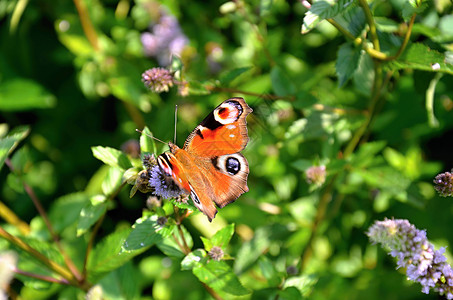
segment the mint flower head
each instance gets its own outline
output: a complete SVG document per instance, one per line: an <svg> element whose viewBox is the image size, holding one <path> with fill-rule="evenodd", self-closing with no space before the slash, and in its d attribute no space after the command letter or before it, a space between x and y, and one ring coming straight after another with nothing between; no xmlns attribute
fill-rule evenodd
<svg viewBox="0 0 453 300"><path fill-rule="evenodd" d="M154 92L159 93L164 92L168 92L169 88L173 86L174 82L173 74L168 70L164 68L153 68L146 71L142 74L142 81L145 85L148 88Z"/></svg>
<svg viewBox="0 0 453 300"><path fill-rule="evenodd" d="M184 194L184 193L175 183L172 178L163 173L160 167L157 165L150 170L151 175L149 181L150 186L154 187L154 194L161 197L165 199L176 198Z"/></svg>
<svg viewBox="0 0 453 300"><path fill-rule="evenodd" d="M453 196L453 174L449 172L445 172L445 173L438 174L433 181L435 185L434 189L436 189L440 196L445 197L449 196Z"/></svg>
<svg viewBox="0 0 453 300"><path fill-rule="evenodd" d="M386 219L383 221L376 221L368 230L367 235L373 243L379 243L391 250L389 254L398 259L397 264L397 268L406 268L407 279L418 282L422 285L422 292L426 294L432 289L448 299L453 299L453 272L451 266L446 262L446 258L443 254L446 248L442 247L435 251L433 246L427 239L425 230L419 230L407 220L397 219Z"/></svg>

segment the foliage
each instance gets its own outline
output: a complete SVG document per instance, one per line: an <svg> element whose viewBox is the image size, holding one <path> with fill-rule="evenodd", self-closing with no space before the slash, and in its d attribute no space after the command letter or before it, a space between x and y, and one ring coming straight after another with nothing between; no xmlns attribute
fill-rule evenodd
<svg viewBox="0 0 453 300"><path fill-rule="evenodd" d="M52 1L0 0L0 217L0 272L2 291L12 298L33 299L320 299L435 299L437 294L421 294L419 286L406 280L403 270L396 271L391 258L368 241L366 231L374 221L388 218L407 219L417 227L427 229L436 248L446 247L445 255L451 264L450 244L453 234L449 228L453 204L447 198L436 195L432 179L453 167L451 146L453 124L452 1L394 0L390 1L326 0L293 2L260 0L231 2L130 0L100 2L96 0ZM152 135L164 140L174 140L174 108L178 104L177 145L219 102L234 96L243 97L254 110L247 120L250 142L243 152L249 163L248 192L220 211L211 224L187 199L164 200L156 198L143 180L147 162L168 149L146 135ZM443 196L450 196L451 187L442 186ZM439 185L451 182L437 178Z"/></svg>

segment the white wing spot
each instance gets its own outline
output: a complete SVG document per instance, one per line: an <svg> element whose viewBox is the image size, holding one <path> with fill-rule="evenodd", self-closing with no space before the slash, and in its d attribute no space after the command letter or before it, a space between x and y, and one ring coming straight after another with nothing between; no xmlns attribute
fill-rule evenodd
<svg viewBox="0 0 453 300"><path fill-rule="evenodd" d="M230 134L229 136L230 138L234 138L236 136L234 134Z"/></svg>
<svg viewBox="0 0 453 300"><path fill-rule="evenodd" d="M236 128L236 126L231 124L229 125L227 125L226 128L231 130Z"/></svg>

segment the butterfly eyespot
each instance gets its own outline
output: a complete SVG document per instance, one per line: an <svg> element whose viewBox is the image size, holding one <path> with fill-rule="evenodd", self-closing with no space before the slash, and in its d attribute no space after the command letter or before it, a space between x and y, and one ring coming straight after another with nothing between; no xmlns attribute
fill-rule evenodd
<svg viewBox="0 0 453 300"><path fill-rule="evenodd" d="M236 175L240 170L241 169L241 165L239 161L236 157L228 157L225 162L225 168L228 173L232 175Z"/></svg>
<svg viewBox="0 0 453 300"><path fill-rule="evenodd" d="M219 107L219 108L214 111L214 119L221 124L226 125L226 124L230 124L238 120L238 119L241 115L243 111L243 109L239 102L235 101L228 101L224 103Z"/></svg>

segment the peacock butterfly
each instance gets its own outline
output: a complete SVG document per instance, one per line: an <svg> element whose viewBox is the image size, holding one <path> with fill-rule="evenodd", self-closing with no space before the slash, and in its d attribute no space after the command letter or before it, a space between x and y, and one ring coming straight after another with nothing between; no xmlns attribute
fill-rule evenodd
<svg viewBox="0 0 453 300"><path fill-rule="evenodd" d="M246 124L246 116L253 111L246 103L243 98L236 97L224 101L209 114L192 132L185 141L184 147L180 148L172 142L168 143L170 150L158 156L157 161L160 173L164 175L166 182L171 181L171 185L175 186L185 194L190 194L194 204L202 212L212 221L217 212L216 206L221 208L233 202L242 194L248 191L247 180L249 168L246 158L240 153L246 146L249 139Z"/></svg>

